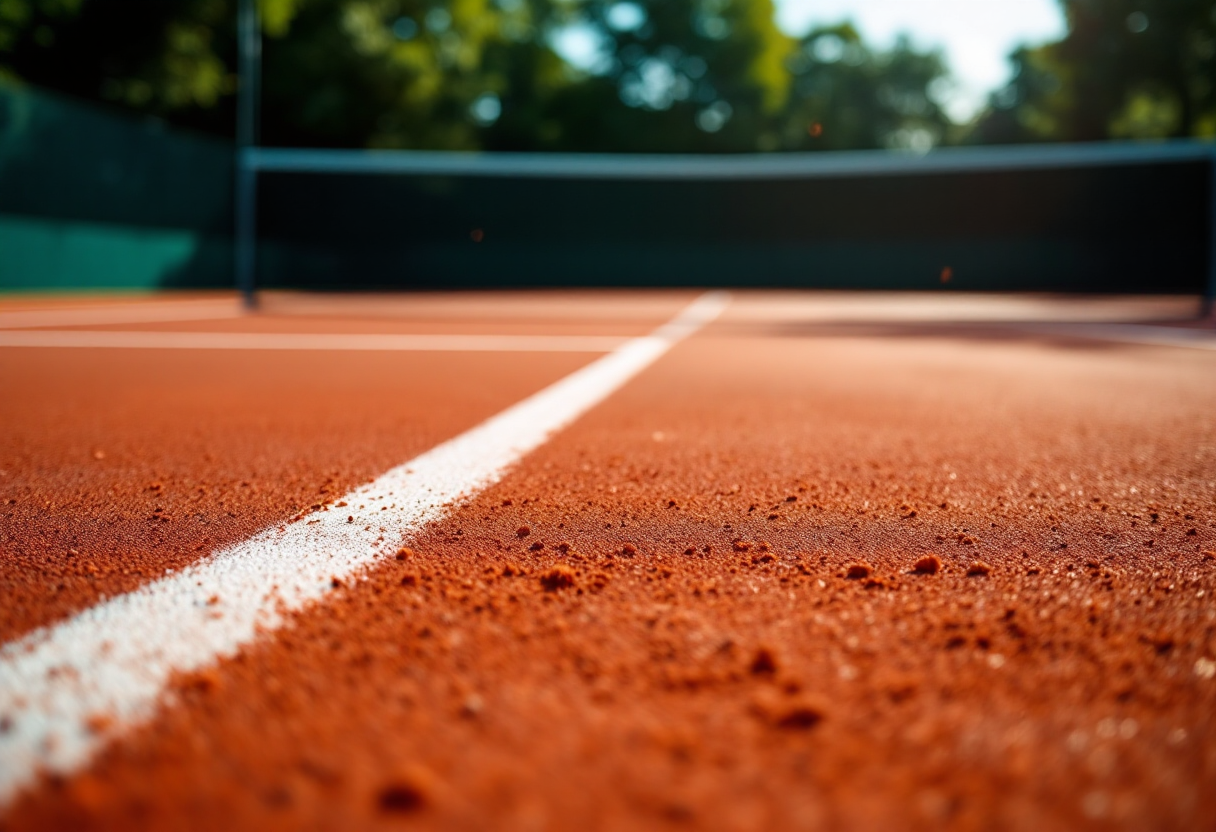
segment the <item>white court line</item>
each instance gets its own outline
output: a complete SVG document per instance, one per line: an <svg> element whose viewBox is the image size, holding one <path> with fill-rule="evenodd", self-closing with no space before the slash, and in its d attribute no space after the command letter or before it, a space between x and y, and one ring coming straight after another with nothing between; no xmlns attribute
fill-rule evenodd
<svg viewBox="0 0 1216 832"><path fill-rule="evenodd" d="M631 339L621 336L535 335L282 333L42 330L0 331L0 347L234 350L396 351L518 351L541 352L610 352Z"/></svg>
<svg viewBox="0 0 1216 832"><path fill-rule="evenodd" d="M1017 328L1037 333L1081 339L1198 349L1216 350L1216 330L1136 324L1108 323L1077 323L1065 324L1045 323L1041 324L1020 324Z"/></svg>
<svg viewBox="0 0 1216 832"><path fill-rule="evenodd" d="M322 509L211 555L203 561L0 648L0 714L8 726L0 734L0 807L37 779L39 771L66 774L85 766L113 735L153 716L171 673L195 671L231 655L262 632L282 627L286 615L326 596L334 578L352 577L394 552L405 539L501 478L518 460L614 392L678 342L718 316L728 301L722 293L707 293L649 336L634 338L616 350L457 437L392 470L342 498L349 506ZM89 730L89 719L104 714L120 726L106 737Z"/></svg>
<svg viewBox="0 0 1216 832"><path fill-rule="evenodd" d="M141 304L120 304L54 309L37 309L0 312L0 329L39 327L104 325L180 321L229 319L242 317L244 313L236 300L205 300L199 301L156 302Z"/></svg>

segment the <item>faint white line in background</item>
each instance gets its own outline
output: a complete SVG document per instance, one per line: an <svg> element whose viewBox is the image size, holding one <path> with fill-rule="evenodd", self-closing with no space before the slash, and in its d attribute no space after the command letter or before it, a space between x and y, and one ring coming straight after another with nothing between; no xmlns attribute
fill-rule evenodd
<svg viewBox="0 0 1216 832"><path fill-rule="evenodd" d="M1135 324L1105 323L1078 323L1066 324L1048 323L1044 324L1019 324L1015 328L1034 333L1072 338L1159 346L1216 350L1216 330L1208 329Z"/></svg>
<svg viewBox="0 0 1216 832"><path fill-rule="evenodd" d="M0 649L0 715L6 722L0 734L0 807L35 780L39 771L67 774L84 766L111 737L152 717L171 674L196 671L232 654L259 634L283 626L287 615L323 598L338 580L353 579L444 514L502 478L516 462L629 381L679 341L718 316L728 301L720 292L701 297L653 334L629 340L616 350L457 437L392 470L333 505L271 529L139 589L100 604L60 624L35 631ZM119 727L103 735L90 728L90 719L101 715Z"/></svg>
<svg viewBox="0 0 1216 832"><path fill-rule="evenodd" d="M1208 162L1214 153L1210 141L1181 139L1162 142L1106 142L939 148L926 153L892 150L732 154L619 154L320 149L248 147L239 152L239 164L256 171L294 173L460 175L485 177L670 180L791 179L900 174L963 173L982 171L1009 171L1157 163Z"/></svg>
<svg viewBox="0 0 1216 832"><path fill-rule="evenodd" d="M199 301L157 302L137 304L118 304L68 308L20 310L0 313L0 329L65 326L80 326L181 321L233 319L244 315L237 300L204 300Z"/></svg>
<svg viewBox="0 0 1216 832"><path fill-rule="evenodd" d="M390 351L497 351L554 352L610 352L631 339L625 336L527 335L281 333L49 330L0 330L0 347L57 348L100 348L234 350Z"/></svg>

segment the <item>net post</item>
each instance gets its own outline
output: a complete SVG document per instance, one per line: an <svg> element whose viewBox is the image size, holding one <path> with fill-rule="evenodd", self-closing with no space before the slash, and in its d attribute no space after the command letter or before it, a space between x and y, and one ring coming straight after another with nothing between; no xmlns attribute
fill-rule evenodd
<svg viewBox="0 0 1216 832"><path fill-rule="evenodd" d="M257 173L252 152L257 145L258 127L259 76L261 53L260 27L256 0L239 0L237 27L239 60L239 77L238 81L234 197L234 266L236 286L247 309L256 308L256 266L257 254L256 199Z"/></svg>
<svg viewBox="0 0 1216 832"><path fill-rule="evenodd" d="M1201 308L1201 317L1216 325L1216 147L1209 154L1209 190L1208 197L1209 201L1208 218L1208 265L1207 282Z"/></svg>

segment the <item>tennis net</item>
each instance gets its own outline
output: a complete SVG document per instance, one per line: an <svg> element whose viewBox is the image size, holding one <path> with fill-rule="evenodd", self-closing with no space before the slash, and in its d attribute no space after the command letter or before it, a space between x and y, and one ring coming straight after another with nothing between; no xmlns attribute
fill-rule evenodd
<svg viewBox="0 0 1216 832"><path fill-rule="evenodd" d="M257 248L257 286L327 289L472 288L492 286L723 286L1203 293L1215 292L1216 145L1184 141L1155 144L1054 145L941 149L921 156L880 151L742 156L619 156L316 150L247 148L238 163L257 184L256 232L246 228L246 243Z"/></svg>

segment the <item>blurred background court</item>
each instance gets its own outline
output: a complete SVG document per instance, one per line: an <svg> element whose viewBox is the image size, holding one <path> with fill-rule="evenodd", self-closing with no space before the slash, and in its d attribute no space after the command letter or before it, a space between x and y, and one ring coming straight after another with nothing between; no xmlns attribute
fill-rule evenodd
<svg viewBox="0 0 1216 832"><path fill-rule="evenodd" d="M397 290L694 286L1171 294L1196 298L1213 293L1216 6L1211 0L1024 0L1004 7L939 0L894 4L880 0L680 0L673 2L518 0L179 0L160 2L6 0L0 20L0 292L229 288L241 281L272 289Z"/></svg>
<svg viewBox="0 0 1216 832"><path fill-rule="evenodd" d="M1216 114L1216 0L0 0L0 694L0 829L395 829L402 820L433 829L1198 829L1216 819Z"/></svg>

